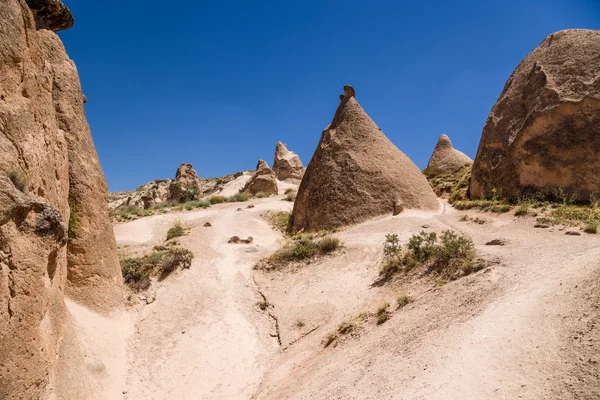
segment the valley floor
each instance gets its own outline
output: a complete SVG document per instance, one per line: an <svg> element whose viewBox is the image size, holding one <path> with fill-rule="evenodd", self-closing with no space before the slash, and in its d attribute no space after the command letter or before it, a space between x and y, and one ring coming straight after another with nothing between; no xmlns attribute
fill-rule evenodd
<svg viewBox="0 0 600 400"><path fill-rule="evenodd" d="M260 215L267 210L290 210L292 205L280 196L243 203L221 204L204 210L153 216L114 226L120 248L144 250L163 242L167 230L177 218L192 229L179 242L196 254L192 266L167 278L131 308L131 331L127 344L127 374L122 379L124 399L460 399L585 399L600 398L600 269L600 241L596 235L567 236L559 228L533 229L534 219L474 212L458 212L443 202L438 213L407 211L398 216L381 217L344 229L336 234L345 244L340 252L303 266L268 272L253 269L256 261L278 249L283 239ZM478 273L441 286L426 276L411 276L388 285L376 284L382 260L382 246L386 233L397 233L403 243L413 234L421 230L440 232L448 228L472 237L480 254L490 265ZM372 312L383 302L392 303L390 320L381 325L365 322L356 331L325 348L322 341L342 323L363 312ZM415 301L401 309L394 309L396 298L403 293ZM232 235L255 238L252 244L227 244ZM458 219L464 214L486 219L483 225ZM485 246L492 239L508 240L507 246ZM264 295L271 306L263 311L257 305Z"/></svg>

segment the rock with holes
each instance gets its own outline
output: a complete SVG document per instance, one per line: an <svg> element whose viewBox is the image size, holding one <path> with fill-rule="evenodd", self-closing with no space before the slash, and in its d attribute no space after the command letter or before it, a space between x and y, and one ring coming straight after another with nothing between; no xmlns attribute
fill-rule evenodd
<svg viewBox="0 0 600 400"><path fill-rule="evenodd" d="M465 165L469 165L473 163L472 159L463 153L454 148L448 136L443 133L439 138L433 153L429 161L426 171L429 176L434 176L444 174L454 173Z"/></svg>
<svg viewBox="0 0 600 400"><path fill-rule="evenodd" d="M482 196L532 196L547 197L561 190L581 201L588 201L591 195L600 193L600 80L598 76L600 69L600 31L584 30L565 30L550 35L520 63L507 82L485 125L473 167L469 194L475 198Z"/></svg>
<svg viewBox="0 0 600 400"><path fill-rule="evenodd" d="M344 95L331 123L322 134L320 141L306 170L298 191L291 218L294 230L312 230L327 229L359 222L375 216L393 213L399 199L402 203L405 209L437 209L439 205L436 197L426 179L417 166L388 139L366 113L356 99L354 89L347 85L344 89Z"/></svg>
<svg viewBox="0 0 600 400"><path fill-rule="evenodd" d="M296 153L289 151L286 144L277 141L273 166L273 170L279 180L291 183L298 184L301 180L304 174L304 167L299 157Z"/></svg>

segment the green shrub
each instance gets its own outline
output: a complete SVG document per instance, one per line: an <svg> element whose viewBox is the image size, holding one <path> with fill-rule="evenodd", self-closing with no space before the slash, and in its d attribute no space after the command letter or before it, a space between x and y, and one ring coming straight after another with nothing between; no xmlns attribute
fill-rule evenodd
<svg viewBox="0 0 600 400"><path fill-rule="evenodd" d="M296 192L292 190L293 191L288 192L286 189L286 194L283 200L291 202L294 202L296 198L297 194Z"/></svg>
<svg viewBox="0 0 600 400"><path fill-rule="evenodd" d="M285 233L289 232L290 225L290 221L291 213L287 211L267 211L260 215L275 229Z"/></svg>
<svg viewBox="0 0 600 400"><path fill-rule="evenodd" d="M11 170L7 172L6 173L7 176L18 190L25 193L27 188L28 181L27 176L23 173L19 171L15 170Z"/></svg>
<svg viewBox="0 0 600 400"><path fill-rule="evenodd" d="M390 318L390 314L388 310L389 306L390 306L389 303L385 303L380 306L379 307L376 313L377 321L377 325L380 325L386 322Z"/></svg>
<svg viewBox="0 0 600 400"><path fill-rule="evenodd" d="M135 291L142 291L148 289L151 284L151 276L158 275L159 279L163 279L178 268L190 268L194 256L192 252L183 248L166 248L157 246L154 252L140 257L122 258L120 261L124 283Z"/></svg>
<svg viewBox="0 0 600 400"><path fill-rule="evenodd" d="M444 279L452 280L474 272L482 268L481 264L476 262L476 254L473 242L468 238L446 229L439 237L434 232L428 233L423 231L411 237L408 242L406 252L402 253L397 235L387 235L384 245L384 252L385 256L380 275L383 279L387 280L400 271L406 271L418 266L427 266L427 273L434 273Z"/></svg>
<svg viewBox="0 0 600 400"><path fill-rule="evenodd" d="M286 195L291 193L295 193L296 191L296 189L292 188L287 188L284 193Z"/></svg>
<svg viewBox="0 0 600 400"><path fill-rule="evenodd" d="M176 237L180 237L185 235L187 234L186 230L182 225L181 221L178 220L174 222L173 226L169 229L167 233L166 240L169 240Z"/></svg>
<svg viewBox="0 0 600 400"><path fill-rule="evenodd" d="M263 192L259 192L255 194L255 197L258 198L266 198L271 196L271 194ZM241 200L244 201L246 200Z"/></svg>
<svg viewBox="0 0 600 400"><path fill-rule="evenodd" d="M226 199L227 202L245 202L252 198L252 194L245 192L240 192Z"/></svg>
<svg viewBox="0 0 600 400"><path fill-rule="evenodd" d="M79 230L79 223L78 219L79 217L80 207L72 201L69 201L70 209L69 221L68 226L68 238L73 239L76 237Z"/></svg>
<svg viewBox="0 0 600 400"><path fill-rule="evenodd" d="M597 220L590 220L585 223L584 230L585 233L593 234L597 234L598 222Z"/></svg>
<svg viewBox="0 0 600 400"><path fill-rule="evenodd" d="M397 298L397 304L398 308L402 308L412 302L412 300L409 296L403 295L402 295Z"/></svg>
<svg viewBox="0 0 600 400"><path fill-rule="evenodd" d="M317 248L318 246L320 252L324 254L333 252L341 246L341 242L338 238L334 237L325 237L317 242Z"/></svg>
<svg viewBox="0 0 600 400"><path fill-rule="evenodd" d="M213 195L208 200L210 204L218 204L223 203L227 201L227 198L223 196L217 195Z"/></svg>
<svg viewBox="0 0 600 400"><path fill-rule="evenodd" d="M318 255L322 255L330 253L343 245L338 238L326 237L315 241L313 236L309 234L304 235L298 235L294 237L268 258L267 263L273 266L280 266L286 263L294 261L300 261L312 258Z"/></svg>

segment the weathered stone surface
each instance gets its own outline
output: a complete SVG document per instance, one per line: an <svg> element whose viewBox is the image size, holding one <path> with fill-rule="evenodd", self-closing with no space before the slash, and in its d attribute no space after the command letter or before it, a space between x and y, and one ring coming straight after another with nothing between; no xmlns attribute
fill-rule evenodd
<svg viewBox="0 0 600 400"><path fill-rule="evenodd" d="M257 169L241 191L243 192L247 192L254 195L260 192L267 194L277 194L278 192L277 179L275 173L264 160L259 160L257 164Z"/></svg>
<svg viewBox="0 0 600 400"><path fill-rule="evenodd" d="M550 35L520 63L507 82L485 125L473 167L470 193L471 197L488 196L548 196L561 187L570 196L576 196L579 201L587 201L591 194L600 195L600 80L597 75L600 70L600 31L582 30L565 30Z"/></svg>
<svg viewBox="0 0 600 400"><path fill-rule="evenodd" d="M327 229L359 222L374 216L393 213L397 201L401 200L405 208L436 209L440 205L425 177L414 163L395 146L389 140L365 112L354 97L354 89L346 85L344 96L331 123L322 134L319 144L308 166L298 191L292 214L292 222L295 230L310 230Z"/></svg>
<svg viewBox="0 0 600 400"><path fill-rule="evenodd" d="M301 181L304 174L304 167L298 155L288 150L287 146L281 142L277 142L276 147L273 166L273 170L279 180L297 184Z"/></svg>
<svg viewBox="0 0 600 400"><path fill-rule="evenodd" d="M26 0L26 2L30 8L34 11L34 15L38 29L45 28L55 31L70 29L74 23L74 19L69 9L59 0Z"/></svg>
<svg viewBox="0 0 600 400"><path fill-rule="evenodd" d="M439 138L433 153L429 161L427 168L427 175L434 176L444 174L453 173L466 165L472 164L473 160L463 153L453 148L450 138L443 133Z"/></svg>
<svg viewBox="0 0 600 400"><path fill-rule="evenodd" d="M0 2L0 154L0 302L0 399L46 399L52 394L59 398L65 398L54 385L61 372L55 366L60 362L67 332L65 321L68 315L64 302L65 293L75 300L100 312L112 310L121 302L121 274L112 227L108 218L106 185L86 120L79 80L75 66L68 57L58 36L50 29L37 29L35 15L24 0L5 0ZM55 29L66 25L51 17L57 8L37 8L37 20L43 15ZM76 370L82 366L67 362L68 367Z"/></svg>

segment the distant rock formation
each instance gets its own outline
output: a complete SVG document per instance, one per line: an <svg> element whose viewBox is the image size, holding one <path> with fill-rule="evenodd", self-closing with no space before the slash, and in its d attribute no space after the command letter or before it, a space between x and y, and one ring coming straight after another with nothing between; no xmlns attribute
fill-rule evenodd
<svg viewBox="0 0 600 400"><path fill-rule="evenodd" d="M443 133L439 138L436 146L427 166L427 174L431 176L453 173L466 165L472 164L473 160L463 153L453 148L450 138Z"/></svg>
<svg viewBox="0 0 600 400"><path fill-rule="evenodd" d="M520 63L507 82L485 125L473 167L469 194L473 197L488 196L547 196L561 188L570 196L576 196L579 201L587 201L591 194L600 195L600 80L598 76L600 69L600 31L584 30L565 30L550 35Z"/></svg>
<svg viewBox="0 0 600 400"><path fill-rule="evenodd" d="M277 142L276 147L273 166L273 170L279 180L297 184L301 181L304 174L304 167L298 155L288 150L287 145L281 142Z"/></svg>
<svg viewBox="0 0 600 400"><path fill-rule="evenodd" d="M64 295L99 312L113 311L122 301L121 274L116 245L107 209L107 187L86 119L79 78L74 64L68 57L61 41L54 31L72 27L73 16L59 0L2 0L0 7L0 152L0 294L0 399L46 399L52 393L55 398L71 398L54 384L62 376L78 377L69 381L72 386L88 384L84 366L78 363L73 353L82 349L70 327L71 318L65 306ZM69 362L64 361L66 348L71 349Z"/></svg>
<svg viewBox="0 0 600 400"><path fill-rule="evenodd" d="M399 200L403 208L436 209L440 206L425 177L414 163L389 140L365 112L354 97L354 88L345 85L342 99L331 124L323 132L318 146L308 166L298 191L292 214L292 225L295 230L310 230L327 229L359 222L378 215L395 213Z"/></svg>
<svg viewBox="0 0 600 400"><path fill-rule="evenodd" d="M275 173L264 160L259 160L257 166L256 170L252 176L248 181L242 190L242 192L250 193L254 195L260 192L268 194L277 194L278 190L277 181Z"/></svg>
<svg viewBox="0 0 600 400"><path fill-rule="evenodd" d="M197 199L201 192L201 185L199 177L191 164L182 163L176 172L175 182L170 184L168 199L172 201L187 201Z"/></svg>

